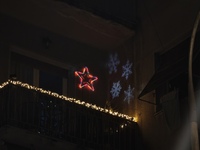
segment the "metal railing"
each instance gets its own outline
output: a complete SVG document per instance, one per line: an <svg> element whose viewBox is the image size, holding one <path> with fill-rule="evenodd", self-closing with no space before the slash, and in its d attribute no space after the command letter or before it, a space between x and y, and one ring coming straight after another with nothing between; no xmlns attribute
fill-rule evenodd
<svg viewBox="0 0 200 150"><path fill-rule="evenodd" d="M137 144L138 140L138 129L136 123L125 119L92 109L67 101L51 96L47 94L32 90L17 85L9 84L4 87L0 89L0 126L9 125L25 129L30 130L38 134L45 135L49 137L61 139L93 149L100 150L104 149L127 150L136 150L138 146Z"/></svg>

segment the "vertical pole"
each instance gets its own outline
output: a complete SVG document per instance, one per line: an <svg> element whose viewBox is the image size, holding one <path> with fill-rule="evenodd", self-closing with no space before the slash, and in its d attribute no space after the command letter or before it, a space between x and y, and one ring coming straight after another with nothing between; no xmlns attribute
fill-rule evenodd
<svg viewBox="0 0 200 150"><path fill-rule="evenodd" d="M190 44L189 58L188 73L188 97L190 108L190 113L191 135L191 144L192 150L199 150L199 141L198 132L197 115L197 111L195 99L193 83L192 72L192 60L193 50L195 38L196 32L197 30L200 17L200 10L199 12L195 21L195 22L192 33Z"/></svg>

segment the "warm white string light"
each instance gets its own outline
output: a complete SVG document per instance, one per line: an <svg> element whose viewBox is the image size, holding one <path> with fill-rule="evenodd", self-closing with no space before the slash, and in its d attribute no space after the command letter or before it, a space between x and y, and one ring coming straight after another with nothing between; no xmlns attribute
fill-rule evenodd
<svg viewBox="0 0 200 150"><path fill-rule="evenodd" d="M18 85L20 86L28 89L37 91L41 93L47 94L56 98L57 98L71 102L73 102L77 104L85 106L85 107L100 111L101 112L107 113L111 115L126 119L130 121L131 121L135 122L135 118L118 112L103 108L95 105L96 104L92 104L79 100L78 100L74 98L70 98L63 95L59 95L58 93L52 92L48 90L44 90L44 89L33 86L28 84L29 83L24 83L20 81L12 80L8 80L8 81L3 83L0 85L0 89L4 88L5 86L9 84Z"/></svg>
<svg viewBox="0 0 200 150"><path fill-rule="evenodd" d="M9 84L8 80L7 82L5 82L0 85L0 89L4 88L5 86Z"/></svg>

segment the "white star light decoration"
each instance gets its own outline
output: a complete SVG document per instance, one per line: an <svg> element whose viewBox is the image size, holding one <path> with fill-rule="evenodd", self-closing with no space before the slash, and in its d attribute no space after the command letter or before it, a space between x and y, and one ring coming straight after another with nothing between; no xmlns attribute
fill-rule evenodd
<svg viewBox="0 0 200 150"><path fill-rule="evenodd" d="M122 87L121 88L120 81L116 82L114 82L112 88L110 92L112 96L113 100L115 97L118 97Z"/></svg>
<svg viewBox="0 0 200 150"><path fill-rule="evenodd" d="M125 96L124 101L125 101L129 102L127 103L130 104L130 99L133 98L134 98L133 93L134 88L131 89L131 86L129 84L127 91L124 91Z"/></svg>
<svg viewBox="0 0 200 150"><path fill-rule="evenodd" d="M129 62L129 60L127 60L126 64L122 66L123 71L122 76L123 77L127 78L126 79L126 81L131 73L132 75L131 66L132 68L132 63Z"/></svg>
<svg viewBox="0 0 200 150"><path fill-rule="evenodd" d="M117 65L121 64L120 63L119 59L118 61L118 56L116 52L115 54L111 55L110 56L109 63L108 64L109 70L109 74L113 73L112 72L116 73L117 71Z"/></svg>

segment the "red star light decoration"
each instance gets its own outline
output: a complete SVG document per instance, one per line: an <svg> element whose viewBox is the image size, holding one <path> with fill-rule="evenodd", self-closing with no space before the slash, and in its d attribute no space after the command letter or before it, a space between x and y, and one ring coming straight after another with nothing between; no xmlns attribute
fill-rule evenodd
<svg viewBox="0 0 200 150"><path fill-rule="evenodd" d="M93 91L94 91L94 89L93 82L97 80L98 78L90 74L88 68L86 67L84 67L82 72L76 71L75 70L75 75L79 77L80 79L79 88L87 87L89 89Z"/></svg>

